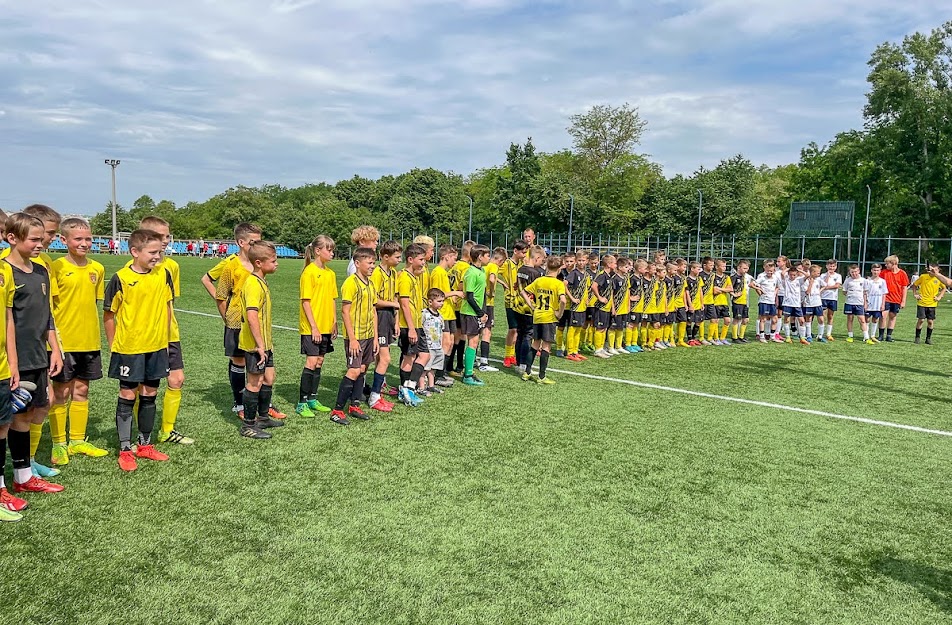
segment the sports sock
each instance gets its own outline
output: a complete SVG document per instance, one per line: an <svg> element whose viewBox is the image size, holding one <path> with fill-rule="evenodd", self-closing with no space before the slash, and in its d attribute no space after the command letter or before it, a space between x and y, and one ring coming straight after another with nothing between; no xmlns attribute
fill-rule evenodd
<svg viewBox="0 0 952 625"><path fill-rule="evenodd" d="M849 338L853 338L854 334L852 330L848 331L848 336Z"/></svg>
<svg viewBox="0 0 952 625"><path fill-rule="evenodd" d="M66 434L68 405L65 403L61 404L54 404L50 406L49 416L51 439L54 444L62 444L67 442Z"/></svg>
<svg viewBox="0 0 952 625"><path fill-rule="evenodd" d="M887 337L891 337L893 334L894 329L890 328L889 327L886 331L886 333Z"/></svg>
<svg viewBox="0 0 952 625"><path fill-rule="evenodd" d="M711 341L718 340L719 334L717 323L713 321L709 321L708 324L709 325L708 332L708 340Z"/></svg>
<svg viewBox="0 0 952 625"><path fill-rule="evenodd" d="M252 424L255 422L258 411L260 400L260 396L259 392L254 392L246 388L243 391L242 403L244 407L244 420L245 424Z"/></svg>
<svg viewBox="0 0 952 625"><path fill-rule="evenodd" d="M464 376L469 377L473 376L476 357L476 349L467 345L464 350Z"/></svg>
<svg viewBox="0 0 952 625"><path fill-rule="evenodd" d="M530 374L536 353L534 349L531 350L527 360L525 364L524 371L526 374Z"/></svg>
<svg viewBox="0 0 952 625"><path fill-rule="evenodd" d="M606 338L606 330L598 330L595 332L594 345L597 350L602 350L605 348Z"/></svg>
<svg viewBox="0 0 952 625"><path fill-rule="evenodd" d="M565 331L563 327L558 327L556 333L556 350L564 350L565 336Z"/></svg>
<svg viewBox="0 0 952 625"><path fill-rule="evenodd" d="M29 450L30 438L29 432L20 432L11 428L8 432L8 437L10 454L14 470L14 479L16 483L23 483L30 480L31 474Z"/></svg>
<svg viewBox="0 0 952 625"><path fill-rule="evenodd" d="M456 344L456 369L459 370L464 368L464 364L465 350L467 349L467 345L466 341L461 339Z"/></svg>
<svg viewBox="0 0 952 625"><path fill-rule="evenodd" d="M931 340L934 328L930 327L927 327L926 336L926 340Z"/></svg>
<svg viewBox="0 0 952 625"><path fill-rule="evenodd" d="M84 401L71 401L69 405L69 437L70 441L80 441L85 440L89 415L89 400Z"/></svg>
<svg viewBox="0 0 952 625"><path fill-rule="evenodd" d="M579 352L581 333L581 327L568 327L567 350L569 354L576 354Z"/></svg>
<svg viewBox="0 0 952 625"><path fill-rule="evenodd" d="M140 396L137 416L138 442L139 445L149 445L151 441L151 437L154 427L156 412L156 396Z"/></svg>
<svg viewBox="0 0 952 625"><path fill-rule="evenodd" d="M167 388L163 400L162 426L161 427L162 432L167 433L173 430L175 425L182 398L182 390L179 388Z"/></svg>
<svg viewBox="0 0 952 625"><path fill-rule="evenodd" d="M269 415L269 411L271 407L271 402L273 395L273 386L265 384L262 385L258 395L259 396L258 414L259 417L265 417Z"/></svg>
<svg viewBox="0 0 952 625"><path fill-rule="evenodd" d="M6 458L7 442L7 438L0 438L0 488L3 488L5 485L4 481L5 469Z"/></svg>
<svg viewBox="0 0 952 625"><path fill-rule="evenodd" d="M833 328L834 324L832 318L826 325L826 334L827 336L831 336L833 332Z"/></svg>
<svg viewBox="0 0 952 625"><path fill-rule="evenodd" d="M310 388L309 399L315 399L317 395L321 378L322 369L320 365L313 370L313 376Z"/></svg>
<svg viewBox="0 0 952 625"><path fill-rule="evenodd" d="M514 358L515 356L515 347L514 343L513 345L506 344L505 349L505 357L508 358Z"/></svg>
<svg viewBox="0 0 952 625"><path fill-rule="evenodd" d="M363 396L363 390L365 383L365 373L361 373L355 381L353 391L351 397L351 404L358 405Z"/></svg>
<svg viewBox="0 0 952 625"><path fill-rule="evenodd" d="M741 323L739 330L739 338L745 338L747 331L748 327L748 323L744 322L745 323Z"/></svg>
<svg viewBox="0 0 952 625"><path fill-rule="evenodd" d="M687 322L680 322L678 325L678 332L677 334L679 343L684 343L686 338L687 332Z"/></svg>
<svg viewBox="0 0 952 625"><path fill-rule="evenodd" d="M407 385L414 389L418 386L419 381L423 374L424 370L424 365L415 361L412 366L408 378Z"/></svg>
<svg viewBox="0 0 952 625"><path fill-rule="evenodd" d="M825 323L819 321L818 325L818 329L817 336L821 337L825 336Z"/></svg>
<svg viewBox="0 0 952 625"><path fill-rule="evenodd" d="M869 333L868 326L863 330L864 340L868 340L869 338Z"/></svg>
<svg viewBox="0 0 952 625"><path fill-rule="evenodd" d="M624 332L623 330L615 330L615 338L614 345L615 349L621 349L623 344Z"/></svg>
<svg viewBox="0 0 952 625"><path fill-rule="evenodd" d="M447 374L455 369L456 354L458 350L456 342L452 342L449 353L445 354L444 363L444 370Z"/></svg>
<svg viewBox="0 0 952 625"><path fill-rule="evenodd" d="M407 381L409 380L410 370L404 370L402 367L400 370L400 385L405 386Z"/></svg>
<svg viewBox="0 0 952 625"><path fill-rule="evenodd" d="M735 323L731 323L730 325L731 333L731 337L733 340L737 340L738 336L738 331L739 329L737 324Z"/></svg>
<svg viewBox="0 0 952 625"><path fill-rule="evenodd" d="M309 399L311 394L312 380L314 376L314 371L305 367L302 370L299 388L299 403L304 403Z"/></svg>
<svg viewBox="0 0 952 625"><path fill-rule="evenodd" d="M371 391L373 393L379 394L381 391L386 379L385 375L380 373L375 372L373 376L373 381Z"/></svg>
<svg viewBox="0 0 952 625"><path fill-rule="evenodd" d="M543 351L540 352L539 378L545 378L550 354L548 351Z"/></svg>
<svg viewBox="0 0 952 625"><path fill-rule="evenodd" d="M490 352L490 345L489 341L484 340L480 342L480 358L482 363L488 363Z"/></svg>
<svg viewBox="0 0 952 625"><path fill-rule="evenodd" d="M719 336L720 340L726 340L730 329L730 323L726 323L720 327L720 332Z"/></svg>
<svg viewBox="0 0 952 625"><path fill-rule="evenodd" d="M874 321L869 324L870 334L871 337L876 336L878 333L878 323Z"/></svg>
<svg viewBox="0 0 952 625"><path fill-rule="evenodd" d="M640 333L641 345L644 346L648 343L648 339L649 331L645 325L640 328Z"/></svg>
<svg viewBox="0 0 952 625"><path fill-rule="evenodd" d="M230 363L229 366L229 380L233 395L234 401L237 404L241 404L245 385L245 372L243 367Z"/></svg>
<svg viewBox="0 0 952 625"><path fill-rule="evenodd" d="M783 326L785 334L788 339L791 337L791 331L790 324L791 323L787 322L783 324Z"/></svg>
<svg viewBox="0 0 952 625"><path fill-rule="evenodd" d="M120 447L120 451L126 451L131 450L131 434L133 410L136 400L119 397L117 402L116 421L117 431Z"/></svg>
<svg viewBox="0 0 952 625"><path fill-rule="evenodd" d="M922 328L920 327L915 329L915 338L921 338ZM31 436L32 434L32 424L31 426ZM31 437L31 445L32 443L32 435Z"/></svg>
<svg viewBox="0 0 952 625"><path fill-rule="evenodd" d="M354 392L355 385L355 381L345 375L341 380L335 405L335 409L342 411L349 404Z"/></svg>
<svg viewBox="0 0 952 625"><path fill-rule="evenodd" d="M615 342L617 331L613 329L607 331L606 336L607 349L615 349Z"/></svg>
<svg viewBox="0 0 952 625"><path fill-rule="evenodd" d="M30 454L30 458L34 457L38 449L43 429L43 424L30 423L30 449L29 447Z"/></svg>

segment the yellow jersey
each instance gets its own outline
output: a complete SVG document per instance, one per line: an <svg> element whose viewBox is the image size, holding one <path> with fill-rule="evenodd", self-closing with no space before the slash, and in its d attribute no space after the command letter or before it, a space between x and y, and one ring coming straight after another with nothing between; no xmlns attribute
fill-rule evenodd
<svg viewBox="0 0 952 625"><path fill-rule="evenodd" d="M377 265L371 275L370 281L374 288L377 301L396 302L396 291L397 269L392 269L388 270L379 265Z"/></svg>
<svg viewBox="0 0 952 625"><path fill-rule="evenodd" d="M556 313L560 307L560 302L565 301L565 285L563 281L549 276L541 276L524 288L526 292L533 295L535 308L533 314L533 323L537 324L556 323L558 319Z"/></svg>
<svg viewBox="0 0 952 625"><path fill-rule="evenodd" d="M913 285L918 290L919 298L917 302L917 306L928 308L936 307L938 303L937 299L940 293L944 288L940 281L936 278L928 273L924 273L917 278Z"/></svg>
<svg viewBox="0 0 952 625"><path fill-rule="evenodd" d="M714 273L709 273L702 270L700 274L702 295L702 301L703 305L714 305L713 282Z"/></svg>
<svg viewBox="0 0 952 625"><path fill-rule="evenodd" d="M635 275L630 278L630 287L629 291L630 297L634 298L634 301L631 305L631 312L638 313L644 313L646 298L644 292L648 283L647 279L640 275Z"/></svg>
<svg viewBox="0 0 952 625"><path fill-rule="evenodd" d="M101 340L98 301L104 299L105 293L104 266L90 258L82 268L74 264L66 257L62 257L53 262L50 275L51 285L56 284L57 295L53 299L52 311L62 352L86 352L101 351Z"/></svg>
<svg viewBox="0 0 952 625"><path fill-rule="evenodd" d="M342 304L350 304L349 316L354 334L354 338L358 340L376 338L375 334L376 312L375 308L376 300L375 289L369 281L365 281L356 274L352 274L343 283L340 294Z"/></svg>
<svg viewBox="0 0 952 625"><path fill-rule="evenodd" d="M450 282L451 290L463 290L463 284L465 275L471 265L467 261L458 260L450 272ZM452 305L455 311L459 311L462 305L462 298L454 298Z"/></svg>
<svg viewBox="0 0 952 625"><path fill-rule="evenodd" d="M7 336L6 332L7 328L7 311L12 308L14 304L15 284L11 266L5 262L0 262L0 296L4 303L4 314L0 329L0 380L6 380L11 377L11 373L7 356L6 348ZM96 316L98 321L98 312Z"/></svg>
<svg viewBox="0 0 952 625"><path fill-rule="evenodd" d="M257 311L264 351L273 350L272 329L272 306L270 290L265 280L257 275L249 274L243 285L240 298L240 306L242 314L239 338L239 348L247 352L256 351L257 344L248 321L248 311L253 310Z"/></svg>
<svg viewBox="0 0 952 625"><path fill-rule="evenodd" d="M242 324L241 289L246 279L251 275L251 271L244 265L239 256L234 256L225 266L216 285L216 300L227 302L225 322L228 328L239 329Z"/></svg>
<svg viewBox="0 0 952 625"><path fill-rule="evenodd" d="M54 261L46 252L40 252L39 256L30 260L35 263L40 265L46 268L48 273L51 275L52 266ZM0 260L7 258L12 250L9 246L0 250ZM55 284L51 279L50 286L50 298L57 294Z"/></svg>
<svg viewBox="0 0 952 625"><path fill-rule="evenodd" d="M630 294L630 276L616 273L613 282L613 299L615 303L615 314L620 315L627 315L631 309Z"/></svg>
<svg viewBox="0 0 952 625"><path fill-rule="evenodd" d="M590 282L587 273L583 270L577 268L570 271L566 277L567 286L567 290L578 303L567 302L568 309L574 312L585 312L587 307L587 303L590 286Z"/></svg>
<svg viewBox="0 0 952 625"><path fill-rule="evenodd" d="M170 331L170 343L180 341L180 331L178 323L174 313L174 300L180 297L181 293L180 286L180 266L176 261L164 255L162 260L156 265L156 269L161 267L168 270L172 280L173 302L173 306ZM125 267L131 267L134 261L133 259L126 263Z"/></svg>
<svg viewBox="0 0 952 625"><path fill-rule="evenodd" d="M450 274L442 265L438 265L430 272L429 281L430 288L437 288L441 290L445 296L453 290L462 290L452 288ZM447 296L440 310L440 314L444 321L456 320L457 316L454 306L453 299Z"/></svg>
<svg viewBox="0 0 952 625"><path fill-rule="evenodd" d="M337 286L336 275L329 267L320 268L313 262L306 266L300 277L299 284L299 331L300 335L312 336L312 329L304 311L303 301L309 301L313 318L318 330L321 334L333 334L336 329L336 306L335 301L339 294Z"/></svg>
<svg viewBox="0 0 952 625"><path fill-rule="evenodd" d="M207 274L212 281L216 282L219 280L227 265L235 259L238 258L237 254L230 254L218 262L212 269L207 272Z"/></svg>
<svg viewBox="0 0 952 625"><path fill-rule="evenodd" d="M732 288L731 278L726 274L714 274L711 279L713 287L723 288L731 292ZM713 304L717 306L726 306L730 304L727 293L718 293L713 295Z"/></svg>
<svg viewBox="0 0 952 625"><path fill-rule="evenodd" d="M748 288L749 273L742 276L735 274L730 279L731 279L733 303L741 305L748 305L748 296L749 286Z"/></svg>
<svg viewBox="0 0 952 625"><path fill-rule="evenodd" d="M593 281L592 298L593 306L603 311L612 312L614 305L614 294L612 284L614 274L603 271L598 273ZM598 298L599 296L607 299L607 303L602 303ZM599 295L595 295L594 288L597 285Z"/></svg>
<svg viewBox="0 0 952 625"><path fill-rule="evenodd" d="M425 290L427 281L426 274L422 272L419 276L415 276L407 269L403 269L397 279L397 296L402 300L407 299L410 309L412 319L406 320L402 306L399 312L399 322L401 328L407 328L422 329L422 311L424 307Z"/></svg>
<svg viewBox="0 0 952 625"><path fill-rule="evenodd" d="M704 284L703 279L699 276L692 276L688 275L685 279L686 283L686 300L691 302L694 311L699 311L703 306L703 288Z"/></svg>
<svg viewBox="0 0 952 625"><path fill-rule="evenodd" d="M125 266L114 274L104 292L104 310L115 313L115 332L112 348L112 353L127 354L147 354L167 348L169 343L170 316L172 297L171 276L167 270L157 267L144 274Z"/></svg>
<svg viewBox="0 0 952 625"><path fill-rule="evenodd" d="M686 308L685 295L687 283L684 275L676 274L671 277L671 285L672 289L669 294L670 306L672 310Z"/></svg>
<svg viewBox="0 0 952 625"><path fill-rule="evenodd" d="M666 289L664 280L655 277L650 280L646 293L646 299L644 311L645 314L659 314L665 312L666 300Z"/></svg>
<svg viewBox="0 0 952 625"><path fill-rule="evenodd" d="M517 262L510 258L505 261L500 268L498 274L506 285L504 296L504 304L507 309L515 308L515 305L520 298L517 280L518 271L522 264Z"/></svg>
<svg viewBox="0 0 952 625"><path fill-rule="evenodd" d="M491 262L485 265L484 269L486 276L486 288L485 307L494 307L495 301L495 283L493 277L498 276L499 270L499 266Z"/></svg>

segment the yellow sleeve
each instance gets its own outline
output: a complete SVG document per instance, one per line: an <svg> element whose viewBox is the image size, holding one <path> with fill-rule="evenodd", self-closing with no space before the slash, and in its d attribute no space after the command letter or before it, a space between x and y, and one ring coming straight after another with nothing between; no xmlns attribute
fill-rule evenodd
<svg viewBox="0 0 952 625"><path fill-rule="evenodd" d="M401 271L397 281L397 293L400 298L408 298L411 296L412 286L412 281L406 271Z"/></svg>
<svg viewBox="0 0 952 625"><path fill-rule="evenodd" d="M262 287L260 280L249 277L246 281L241 292L245 309L259 309L265 302L265 293Z"/></svg>
<svg viewBox="0 0 952 625"><path fill-rule="evenodd" d="M230 266L221 272L216 284L216 300L223 301L228 300L232 293L234 285L234 277Z"/></svg>
<svg viewBox="0 0 952 625"><path fill-rule="evenodd" d="M344 282L341 289L340 296L342 302L353 302L357 295L356 280L351 276Z"/></svg>
<svg viewBox="0 0 952 625"><path fill-rule="evenodd" d="M312 273L309 269L305 269L300 276L299 284L300 300L313 300L316 295L316 284L312 277Z"/></svg>
<svg viewBox="0 0 952 625"><path fill-rule="evenodd" d="M207 274L212 280L217 282L220 278L224 271L230 259L231 258L224 258L217 263L212 269L207 272Z"/></svg>
<svg viewBox="0 0 952 625"><path fill-rule="evenodd" d="M102 265L98 265L95 270L98 277L97 279L96 300L104 300L105 284L105 270Z"/></svg>
<svg viewBox="0 0 952 625"><path fill-rule="evenodd" d="M180 269L179 264L173 261L170 264L169 270L172 278L173 296L175 298L179 298L181 294L180 285Z"/></svg>

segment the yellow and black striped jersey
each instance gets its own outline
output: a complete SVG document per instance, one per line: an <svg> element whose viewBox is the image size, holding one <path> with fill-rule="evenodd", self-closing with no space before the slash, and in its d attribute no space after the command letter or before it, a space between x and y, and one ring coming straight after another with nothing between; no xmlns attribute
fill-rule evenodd
<svg viewBox="0 0 952 625"><path fill-rule="evenodd" d="M517 300L521 299L517 282L518 269L522 266L522 262L517 262L510 258L505 261L500 268L499 272L499 276L506 285L504 297L505 308L514 308Z"/></svg>
<svg viewBox="0 0 952 625"><path fill-rule="evenodd" d="M244 282L240 297L240 305L242 313L242 320L239 338L239 348L248 352L256 350L257 344L248 321L248 311L253 310L257 311L264 351L273 350L272 329L272 305L270 291L265 279L250 273Z"/></svg>
<svg viewBox="0 0 952 625"><path fill-rule="evenodd" d="M227 327L237 329L241 327L242 321L241 289L245 281L251 274L251 270L246 267L239 256L234 256L224 267L216 284L216 300L227 302L225 322Z"/></svg>
<svg viewBox="0 0 952 625"><path fill-rule="evenodd" d="M686 302L689 300L692 304L693 310L700 310L703 305L703 281L699 275L698 277L688 275L685 279L686 284L685 297Z"/></svg>
<svg viewBox="0 0 952 625"><path fill-rule="evenodd" d="M396 292L397 270L393 269L386 269L380 265L377 265L371 275L370 281L374 288L376 297L378 301L383 301L392 302L396 301Z"/></svg>
<svg viewBox="0 0 952 625"><path fill-rule="evenodd" d="M406 299L409 304L411 316L409 320L405 318L402 306L399 312L399 322L401 328L411 328L418 329L422 328L422 312L425 305L425 293L428 280L426 274L422 273L418 276L414 276L409 269L405 269L400 272L397 281L397 294L401 301Z"/></svg>
<svg viewBox="0 0 952 625"><path fill-rule="evenodd" d="M567 309L576 312L585 312L588 304L588 295L590 288L589 278L586 272L578 269L574 269L566 275L567 290L578 303L572 303L572 300L567 301Z"/></svg>
<svg viewBox="0 0 952 625"><path fill-rule="evenodd" d="M603 311L611 312L614 307L614 293L612 284L614 273L604 271L597 273L593 284L597 285L599 297L606 298L607 302L603 303L595 295L594 303L595 307Z"/></svg>
<svg viewBox="0 0 952 625"><path fill-rule="evenodd" d="M612 281L613 293L613 300L615 304L615 314L622 315L630 313L630 276L616 273Z"/></svg>
<svg viewBox="0 0 952 625"><path fill-rule="evenodd" d="M471 265L467 261L458 260L449 273L449 283L452 290L463 291L463 283L466 273ZM453 298L451 303L454 311L458 312L462 304L462 298Z"/></svg>
<svg viewBox="0 0 952 625"><path fill-rule="evenodd" d="M375 330L376 312L375 308L376 298L373 286L369 281L364 281L356 273L346 279L341 287L340 296L342 304L350 304L349 316L354 334L354 338L358 340L375 338Z"/></svg>
<svg viewBox="0 0 952 625"><path fill-rule="evenodd" d="M714 305L713 282L713 274L702 270L699 276L701 280L702 302L705 305Z"/></svg>
<svg viewBox="0 0 952 625"><path fill-rule="evenodd" d="M731 290L732 286L730 277L726 274L714 274L711 279L713 287L721 288ZM727 293L718 293L713 295L713 304L719 306L727 306L729 302Z"/></svg>
<svg viewBox="0 0 952 625"><path fill-rule="evenodd" d="M672 290L669 294L670 306L674 310L686 307L685 297L686 285L686 281L685 277L679 274L676 274L671 277L671 286Z"/></svg>

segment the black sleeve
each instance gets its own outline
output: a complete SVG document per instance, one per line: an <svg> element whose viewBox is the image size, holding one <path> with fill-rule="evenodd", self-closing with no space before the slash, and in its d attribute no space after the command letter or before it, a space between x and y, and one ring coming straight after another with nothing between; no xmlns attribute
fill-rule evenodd
<svg viewBox="0 0 952 625"><path fill-rule="evenodd" d="M481 306L477 302L475 299L475 294L471 291L466 291L466 299L471 308L476 312L476 317L482 317L484 313Z"/></svg>
<svg viewBox="0 0 952 625"><path fill-rule="evenodd" d="M122 284L118 274L114 274L111 279L105 290L103 307L105 312L111 309L113 300L118 293L122 291Z"/></svg>

